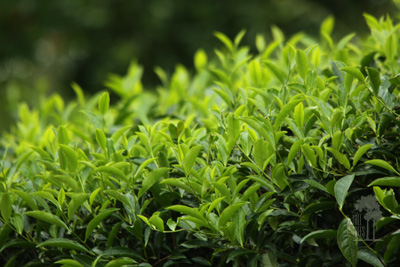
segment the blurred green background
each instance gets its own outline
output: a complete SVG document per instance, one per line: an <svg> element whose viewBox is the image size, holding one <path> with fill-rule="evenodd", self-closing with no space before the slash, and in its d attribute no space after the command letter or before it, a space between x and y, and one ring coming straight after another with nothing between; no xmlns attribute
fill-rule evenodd
<svg viewBox="0 0 400 267"><path fill-rule="evenodd" d="M396 9L390 0L320 0L277 0L273 1L259 0L248 1L236 0L124 0L59 0L55 1L21 0L1 0L0 5L0 113L0 132L8 129L17 116L17 104L22 101L27 101L31 107L38 103L40 92L45 93L57 92L67 99L73 96L70 85L72 81L77 82L86 92L91 93L104 89L103 83L109 73L124 74L131 60L136 60L145 68L143 80L146 89L152 89L159 81L153 71L154 66L160 66L169 73L173 71L176 64L181 63L191 70L193 55L197 49L202 48L212 57L214 47L220 47L219 41L213 36L213 31L220 31L233 38L242 28L248 30L243 42L254 50L254 40L257 33L263 34L268 40L271 25L277 25L287 36L302 31L318 37L320 22L329 15L333 15L336 21L334 38L339 38L350 32L368 33L362 14L365 11L378 17L392 12Z"/></svg>

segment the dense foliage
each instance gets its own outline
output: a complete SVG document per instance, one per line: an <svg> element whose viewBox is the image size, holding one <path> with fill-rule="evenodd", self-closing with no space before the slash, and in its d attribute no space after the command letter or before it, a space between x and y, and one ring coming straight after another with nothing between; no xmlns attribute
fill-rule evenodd
<svg viewBox="0 0 400 267"><path fill-rule="evenodd" d="M334 21L331 17L322 23L320 43L300 33L287 40L278 28L271 29L274 41L267 44L261 35L256 38L257 54L251 55L248 48L239 44L245 32L240 32L233 41L221 33L214 34L225 46L215 50L218 59L209 61L202 49L195 54L194 63L196 72L192 75L181 65L170 77L160 68L155 69L162 83L155 93L144 91L141 81L142 68L133 62L125 76L112 75L107 82L108 89L118 100L111 105L108 91L87 98L78 85L73 84L77 99L66 104L59 95L41 96L40 109L31 109L25 104L20 105L17 127L1 137L0 210L0 263L5 266L242 266L347 266L368 263L374 266L394 266L400 259L399 207L395 189L400 186L399 149L399 107L400 66L399 25L394 25L389 16L379 19L364 15L372 33L368 39L361 40L351 33L337 42L330 38ZM376 224L376 241L362 240L352 218L355 200L369 194L374 194L383 212Z"/></svg>
<svg viewBox="0 0 400 267"><path fill-rule="evenodd" d="M270 40L269 25L278 25L289 36L300 31L318 35L319 23L329 15L333 15L337 20L335 28L336 37L353 30L365 34L367 29L361 18L362 11L377 15L389 13L393 15L395 8L391 0L338 0L334 1L301 0L266 1L262 0L243 1L239 0L220 1L206 0L152 0L140 1L106 0L89 1L75 0L42 1L28 0L0 0L0 30L2 37L0 49L0 89L2 94L0 98L0 132L7 130L17 119L17 103L24 101L35 107L38 101L36 90L56 92L62 95L64 100L74 98L69 86L71 81L77 82L86 93L95 93L103 88L103 82L108 73L123 73L133 57L146 69L141 79L147 90L157 86L158 79L152 70L156 66L160 66L168 73L172 73L177 61L192 70L192 56L199 47L210 53L218 44L218 40L212 36L213 31L220 31L231 37L244 28L248 30L243 41L249 44L255 50L253 43L256 34L265 34L266 40Z"/></svg>

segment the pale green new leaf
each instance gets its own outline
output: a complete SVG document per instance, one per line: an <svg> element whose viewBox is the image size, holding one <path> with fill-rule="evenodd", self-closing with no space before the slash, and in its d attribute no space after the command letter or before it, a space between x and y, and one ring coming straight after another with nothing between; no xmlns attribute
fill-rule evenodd
<svg viewBox="0 0 400 267"><path fill-rule="evenodd" d="M106 151L107 145L107 139L103 131L99 129L96 129L95 136L96 140L99 145L103 150L104 151Z"/></svg>
<svg viewBox="0 0 400 267"><path fill-rule="evenodd" d="M290 147L289 153L287 159L287 165L289 165L293 160L295 156L296 156L300 149L302 144L303 144L303 140L301 139L297 141Z"/></svg>
<svg viewBox="0 0 400 267"><path fill-rule="evenodd" d="M305 79L308 69L308 61L307 56L304 51L297 49L296 52L296 69L300 76L304 79Z"/></svg>
<svg viewBox="0 0 400 267"><path fill-rule="evenodd" d="M375 180L368 185L369 187L372 186L381 186L396 187L400 187L400 177L382 177L384 178L379 178Z"/></svg>
<svg viewBox="0 0 400 267"><path fill-rule="evenodd" d="M108 92L104 92L101 96L98 102L98 107L101 114L103 115L108 111L110 99Z"/></svg>
<svg viewBox="0 0 400 267"><path fill-rule="evenodd" d="M387 162L380 159L372 159L374 160L369 160L365 162L365 164L369 164L377 166L385 169L392 172L397 173L395 174L400 175L400 173L398 172L388 163Z"/></svg>
<svg viewBox="0 0 400 267"><path fill-rule="evenodd" d="M162 219L161 219L157 213L154 214L150 217L148 221L156 227L159 231L163 232L164 230L164 223Z"/></svg>
<svg viewBox="0 0 400 267"><path fill-rule="evenodd" d="M198 157L198 155L203 148L203 146L193 146L189 151L184 157L183 164L184 169L186 174L189 175L193 167L197 157Z"/></svg>
<svg viewBox="0 0 400 267"><path fill-rule="evenodd" d="M354 156L353 161L353 167L356 166L357 163L361 158L373 145L371 144L367 144L362 146L357 150L357 151Z"/></svg>
<svg viewBox="0 0 400 267"><path fill-rule="evenodd" d="M234 45L230 39L224 34L220 32L215 32L214 35L215 36L225 45L228 50L232 53L234 52Z"/></svg>

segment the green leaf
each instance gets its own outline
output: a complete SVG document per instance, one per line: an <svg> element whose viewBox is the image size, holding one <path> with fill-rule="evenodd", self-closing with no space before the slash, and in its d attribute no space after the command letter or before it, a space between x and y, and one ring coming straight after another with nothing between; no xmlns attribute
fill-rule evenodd
<svg viewBox="0 0 400 267"><path fill-rule="evenodd" d="M133 250L129 248L125 247L112 247L110 248L105 250L101 255L104 257L125 257L136 258L141 259L142 257L140 254Z"/></svg>
<svg viewBox="0 0 400 267"><path fill-rule="evenodd" d="M397 50L397 39L394 34L390 34L390 35L386 37L385 43L384 45L384 49L386 56L389 60L393 60L396 54Z"/></svg>
<svg viewBox="0 0 400 267"><path fill-rule="evenodd" d="M24 213L25 215L30 216L35 218L55 225L66 229L67 230L68 230L68 226L57 216L47 212L41 211L29 211Z"/></svg>
<svg viewBox="0 0 400 267"><path fill-rule="evenodd" d="M327 16L329 17L325 18L321 24L320 28L320 32L329 35L332 33L334 27L335 21L335 20L333 16Z"/></svg>
<svg viewBox="0 0 400 267"><path fill-rule="evenodd" d="M382 83L381 79L380 78L380 72L375 69L370 67L366 67L366 71L370 80L374 94L377 95L378 95L379 91L379 88Z"/></svg>
<svg viewBox="0 0 400 267"><path fill-rule="evenodd" d="M363 247L358 250L358 259L370 264L375 267L385 267L385 266L382 262L371 250L366 247Z"/></svg>
<svg viewBox="0 0 400 267"><path fill-rule="evenodd" d="M174 186L185 190L190 193L194 193L194 191L190 186L185 183L181 181L176 178L167 178L169 179L165 179L159 183L162 184L166 184Z"/></svg>
<svg viewBox="0 0 400 267"><path fill-rule="evenodd" d="M60 144L59 145L60 147L62 152L66 158L68 168L72 171L76 171L78 164L78 162L76 154L74 150L70 147L66 145Z"/></svg>
<svg viewBox="0 0 400 267"><path fill-rule="evenodd" d="M368 185L369 187L372 186L381 186L396 187L400 187L400 177L382 177L384 178L379 178L375 180Z"/></svg>
<svg viewBox="0 0 400 267"><path fill-rule="evenodd" d="M295 99L297 100L292 100L288 103L281 109L276 117L274 124L274 129L277 130L278 130L284 120L294 108L298 103L302 101L301 99Z"/></svg>
<svg viewBox="0 0 400 267"><path fill-rule="evenodd" d="M294 158L297 154L299 152L300 148L303 143L303 140L301 139L297 141L290 147L290 148L287 160L287 165L288 165L292 162Z"/></svg>
<svg viewBox="0 0 400 267"><path fill-rule="evenodd" d="M270 151L267 141L260 139L259 139L254 143L253 148L253 155L256 165L261 169L259 170L264 171L266 164L265 164L268 158L269 158L272 151Z"/></svg>
<svg viewBox="0 0 400 267"><path fill-rule="evenodd" d="M154 170L149 173L146 178L145 177L142 183L142 187L139 191L138 194L138 198L139 198L147 191L158 181L159 181L162 176L166 174L169 170L169 168L161 168Z"/></svg>
<svg viewBox="0 0 400 267"><path fill-rule="evenodd" d="M65 126L60 126L57 133L58 139L58 143L61 144L68 145L69 143L69 137L68 132Z"/></svg>
<svg viewBox="0 0 400 267"><path fill-rule="evenodd" d="M216 182L212 183L217 189L220 193L220 195L225 196L228 203L229 204L231 204L231 193L229 189L228 188L225 183L221 182Z"/></svg>
<svg viewBox="0 0 400 267"><path fill-rule="evenodd" d="M308 161L312 167L316 167L317 161L317 159L314 150L307 144L303 144L302 146L301 144L302 151Z"/></svg>
<svg viewBox="0 0 400 267"><path fill-rule="evenodd" d="M1 192L0 205L0 210L2 217L3 218L5 222L9 222L12 212L12 201L10 193L3 192L2 194Z"/></svg>
<svg viewBox="0 0 400 267"><path fill-rule="evenodd" d="M197 218L200 220L205 220L205 219L197 209L182 205L175 205L168 207L165 209L172 210L179 212L183 214L189 215L193 217Z"/></svg>
<svg viewBox="0 0 400 267"><path fill-rule="evenodd" d="M112 208L103 211L93 218L88 224L85 234L85 241L87 240L90 235L94 230L102 221L113 213L119 210L118 208Z"/></svg>
<svg viewBox="0 0 400 267"><path fill-rule="evenodd" d="M71 259L64 259L62 260L57 261L54 263L59 264L63 264L63 266L70 267L85 267L82 264L75 260Z"/></svg>
<svg viewBox="0 0 400 267"><path fill-rule="evenodd" d="M126 196L114 190L105 190L104 193L111 196L119 201L124 204L127 208L132 209L134 208L131 204Z"/></svg>
<svg viewBox="0 0 400 267"><path fill-rule="evenodd" d="M39 147L32 146L31 149L38 153L42 159L51 159L50 155L46 151Z"/></svg>
<svg viewBox="0 0 400 267"><path fill-rule="evenodd" d="M198 71L201 70L206 67L207 63L207 55L203 49L199 49L195 54L194 59L194 65L195 67Z"/></svg>
<svg viewBox="0 0 400 267"><path fill-rule="evenodd" d="M345 154L340 153L338 150L328 147L327 150L332 153L336 160L341 164L347 169L350 170L350 163L348 159Z"/></svg>
<svg viewBox="0 0 400 267"><path fill-rule="evenodd" d="M203 146L193 146L185 156L183 162L183 166L186 174L189 175L192 170L193 167L197 157L200 152L203 148Z"/></svg>
<svg viewBox="0 0 400 267"><path fill-rule="evenodd" d="M276 257L272 252L268 250L267 253L262 254L261 261L261 266L264 267L278 267L279 265L277 261Z"/></svg>
<svg viewBox="0 0 400 267"><path fill-rule="evenodd" d="M208 209L208 213L210 213L222 200L226 197L224 196L222 197L220 197L214 200L213 200Z"/></svg>
<svg viewBox="0 0 400 267"><path fill-rule="evenodd" d="M122 222L124 221L120 221L120 222L113 225L111 230L108 235L106 244L106 248L110 248L112 246L115 239L121 228ZM133 211L128 211L126 212L130 213ZM133 226L132 228L134 228Z"/></svg>
<svg viewBox="0 0 400 267"><path fill-rule="evenodd" d="M278 79L283 85L284 83L286 78L284 73L278 65L272 61L268 60L264 61L263 61L272 72Z"/></svg>
<svg viewBox="0 0 400 267"><path fill-rule="evenodd" d="M232 205L231 205L224 209L220 216L218 220L218 226L222 226L226 224L227 223L229 219L233 218L233 216L237 211L239 208L248 203L237 203Z"/></svg>
<svg viewBox="0 0 400 267"><path fill-rule="evenodd" d="M309 185L319 189L325 192L329 193L325 186L324 186L316 181L307 179L303 181L309 184Z"/></svg>
<svg viewBox="0 0 400 267"><path fill-rule="evenodd" d="M103 115L108 111L110 99L108 92L104 92L99 99L98 103L98 107L101 114Z"/></svg>
<svg viewBox="0 0 400 267"><path fill-rule="evenodd" d="M105 267L120 267L130 265L137 263L136 261L130 258L128 258L122 257L124 258L119 258L111 261L106 264Z"/></svg>
<svg viewBox="0 0 400 267"><path fill-rule="evenodd" d="M352 183L355 176L354 174L352 175L348 175L344 177L337 181L334 187L335 197L339 206L340 209L342 209L346 197L349 189Z"/></svg>
<svg viewBox="0 0 400 267"><path fill-rule="evenodd" d="M352 222L349 218L346 218L340 223L337 234L337 239L338 245L341 251L344 256L352 265L352 266L356 266L357 262L358 254L358 246L357 248L358 240L358 234Z"/></svg>
<svg viewBox="0 0 400 267"><path fill-rule="evenodd" d="M22 215L18 213L15 213L11 218L11 222L15 229L17 233L21 235L24 229L24 220Z"/></svg>
<svg viewBox="0 0 400 267"><path fill-rule="evenodd" d="M335 202L333 201L323 201L321 202L315 202L310 204L303 210L302 215L303 216L309 215L310 214L314 214L317 212L329 209L334 209L335 207Z"/></svg>
<svg viewBox="0 0 400 267"><path fill-rule="evenodd" d="M227 127L228 133L232 139L236 142L240 135L240 122L239 120L235 118L233 114L229 114L227 117Z"/></svg>
<svg viewBox="0 0 400 267"><path fill-rule="evenodd" d="M37 210L38 208L36 204L36 203L31 195L25 192L18 190L13 190L14 194L15 193L21 198L25 201L32 210Z"/></svg>
<svg viewBox="0 0 400 267"><path fill-rule="evenodd" d="M102 149L104 151L106 151L107 145L107 139L103 131L97 128L96 127L95 136L96 140L99 145Z"/></svg>
<svg viewBox="0 0 400 267"><path fill-rule="evenodd" d="M250 250L249 250L238 248L239 249L234 249L234 250L230 252L227 258L226 263L231 262L229 261L236 259L234 258L239 258L241 256L254 253Z"/></svg>
<svg viewBox="0 0 400 267"><path fill-rule="evenodd" d="M71 200L68 206L68 220L71 220L73 216L78 209L82 204L89 196L88 194L84 193L76 193L78 194L74 194L71 198Z"/></svg>
<svg viewBox="0 0 400 267"><path fill-rule="evenodd" d="M305 79L308 69L308 61L307 56L304 51L297 49L296 52L296 69L300 76L304 79Z"/></svg>
<svg viewBox="0 0 400 267"><path fill-rule="evenodd" d="M78 102L80 106L84 106L85 104L85 98L82 88L77 83L73 82L72 84L71 82L71 86L75 92Z"/></svg>
<svg viewBox="0 0 400 267"><path fill-rule="evenodd" d="M398 234L396 235L394 235L390 240L386 250L384 254L384 260L387 264L389 262L392 255L399 247L400 245L400 235Z"/></svg>
<svg viewBox="0 0 400 267"><path fill-rule="evenodd" d="M302 102L301 102L295 107L294 112L294 119L296 123L299 128L299 129L303 129L304 125L304 107Z"/></svg>
<svg viewBox="0 0 400 267"><path fill-rule="evenodd" d="M347 35L340 40L337 45L337 49L339 50L343 50L345 47L351 40L356 34L355 33L351 33Z"/></svg>
<svg viewBox="0 0 400 267"><path fill-rule="evenodd" d="M354 156L353 161L353 167L356 166L357 163L361 158L373 145L374 144L367 144L362 146L357 150L357 151Z"/></svg>
<svg viewBox="0 0 400 267"><path fill-rule="evenodd" d="M340 70L350 74L352 75L362 83L365 83L365 79L363 75L359 69L351 66L347 66L340 69Z"/></svg>
<svg viewBox="0 0 400 267"><path fill-rule="evenodd" d="M234 43L235 47L239 46L240 43L243 37L246 33L246 31L247 30L243 29L235 36Z"/></svg>
<svg viewBox="0 0 400 267"><path fill-rule="evenodd" d="M327 230L320 230L314 231L308 234L302 238L301 243L302 243L307 240L311 238L315 239L320 238L335 238L337 235L337 230L333 230L329 229Z"/></svg>
<svg viewBox="0 0 400 267"><path fill-rule="evenodd" d="M127 181L127 179L125 175L122 171L115 167L111 166L101 166L93 170L95 172L106 173L110 175L114 175L116 177L120 178L125 181Z"/></svg>
<svg viewBox="0 0 400 267"><path fill-rule="evenodd" d="M275 190L274 186L270 183L271 182L263 177L258 176L254 175L251 175L247 177L254 181L260 184L266 188L270 191L274 192Z"/></svg>
<svg viewBox="0 0 400 267"><path fill-rule="evenodd" d="M369 160L365 162L365 164L369 164L377 166L385 169L395 173L398 175L400 175L400 173L398 172L388 163L387 162L380 159L372 159L374 160Z"/></svg>
<svg viewBox="0 0 400 267"><path fill-rule="evenodd" d="M214 35L215 36L225 45L228 50L232 53L234 52L234 45L230 39L224 34L220 32L215 32Z"/></svg>
<svg viewBox="0 0 400 267"><path fill-rule="evenodd" d="M252 128L256 131L258 132L258 134L270 143L273 143L274 141L272 137L272 132L271 134L267 131L267 127L266 127L259 121L252 118L246 117L248 118L239 118L246 123Z"/></svg>
<svg viewBox="0 0 400 267"><path fill-rule="evenodd" d="M159 217L158 213L154 213L149 219L148 221L156 227L159 231L163 232L164 230L164 224L163 220Z"/></svg>
<svg viewBox="0 0 400 267"><path fill-rule="evenodd" d="M63 238L52 238L54 239L49 239L39 244L37 247L49 246L52 247L65 248L65 249L82 251L83 252L90 253L89 250L82 245L76 242L69 239Z"/></svg>

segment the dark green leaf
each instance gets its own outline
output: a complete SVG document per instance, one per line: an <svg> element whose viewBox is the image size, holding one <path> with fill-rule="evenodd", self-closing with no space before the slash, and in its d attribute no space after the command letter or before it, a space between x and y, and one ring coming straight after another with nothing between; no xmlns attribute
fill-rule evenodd
<svg viewBox="0 0 400 267"><path fill-rule="evenodd" d="M345 218L340 224L337 233L337 239L338 245L343 255L352 265L352 266L356 266L357 262L358 254L358 246L357 248L358 240L358 234L352 222L349 218Z"/></svg>

